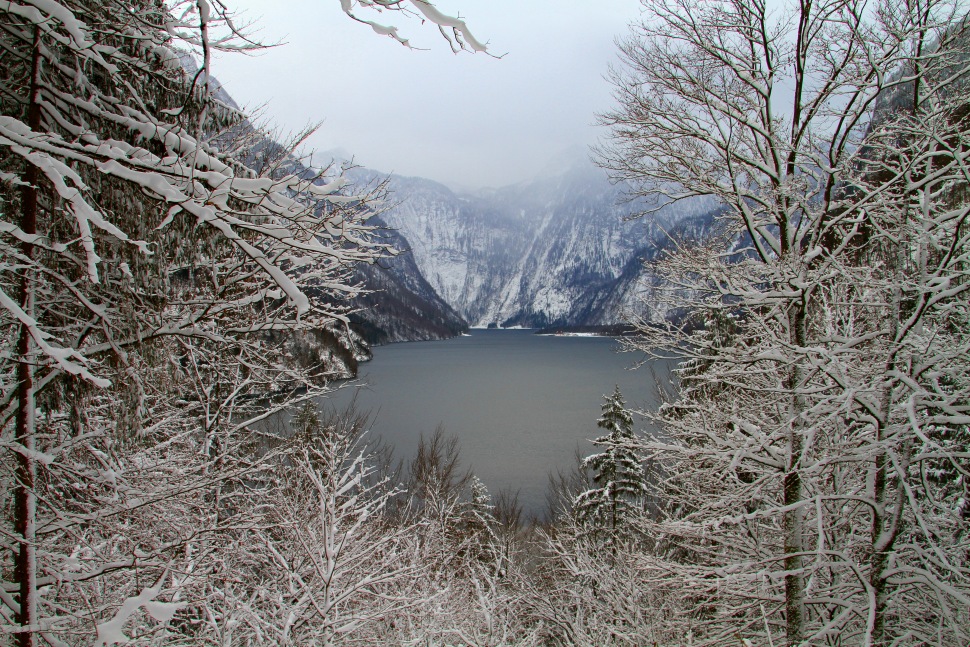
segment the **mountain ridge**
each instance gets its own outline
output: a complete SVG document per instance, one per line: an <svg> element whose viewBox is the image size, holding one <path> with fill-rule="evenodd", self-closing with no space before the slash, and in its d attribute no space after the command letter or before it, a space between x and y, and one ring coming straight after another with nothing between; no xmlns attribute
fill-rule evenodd
<svg viewBox="0 0 970 647"><path fill-rule="evenodd" d="M635 306L631 286L637 282L639 260L667 236L665 231L684 221L706 217L713 205L703 200L666 205L648 218L633 219L645 204L627 199L624 187L611 184L603 171L584 160L568 166L564 171L473 195L456 193L443 184L420 177L381 174L368 168L352 168L347 174L356 183L373 183L387 177L391 198L381 217L406 240L418 269L439 296L473 327L510 326L537 328L554 326L613 325L624 321L624 309ZM610 299L608 295L627 294L627 300Z"/></svg>

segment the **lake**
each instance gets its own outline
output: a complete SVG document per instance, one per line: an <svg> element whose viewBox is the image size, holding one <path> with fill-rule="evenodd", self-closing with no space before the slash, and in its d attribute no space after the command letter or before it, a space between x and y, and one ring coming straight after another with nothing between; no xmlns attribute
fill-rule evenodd
<svg viewBox="0 0 970 647"><path fill-rule="evenodd" d="M356 396L358 409L373 413L372 432L396 449L396 456L409 460L414 454L421 434L430 435L438 425L460 440L462 461L486 484L493 496L506 487L518 490L526 514L543 512L549 473L572 468L577 447L584 456L595 452L590 441L602 431L596 426L604 396L618 384L630 408L656 407L656 384L649 366L632 371L631 367L644 356L620 352L617 340L600 337L538 336L527 330L472 330L471 335L442 341L395 344L374 349L374 360L360 365L358 386L346 388L326 398L329 404L342 409ZM643 430L647 424L637 416L637 428Z"/></svg>

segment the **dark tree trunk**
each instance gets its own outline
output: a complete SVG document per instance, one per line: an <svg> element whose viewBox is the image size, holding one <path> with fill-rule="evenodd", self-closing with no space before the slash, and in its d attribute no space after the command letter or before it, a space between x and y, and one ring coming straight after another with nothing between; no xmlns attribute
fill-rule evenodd
<svg viewBox="0 0 970 647"><path fill-rule="evenodd" d="M21 542L15 560L15 578L19 586L19 611L16 622L24 629L15 635L17 647L36 647L38 620L37 616L36 555L36 498L34 490L36 477L35 440L35 404L33 378L33 345L29 325L21 323L17 347L18 359L17 372L18 386L15 431L16 442L24 449L17 454L14 528ZM28 161L24 176L25 183L21 195L21 229L27 234L35 234L37 230L39 175L35 166ZM41 64L40 31L35 26L31 59L32 66L27 119L29 127L35 132L40 130L39 80ZM19 295L19 305L28 316L33 316L32 270L28 267L22 274ZM24 241L20 247L26 263L30 263L34 255L34 245Z"/></svg>
<svg viewBox="0 0 970 647"><path fill-rule="evenodd" d="M804 413L809 408L803 393L804 369L798 361L791 369L789 386L792 396L792 418L789 431L789 454L783 481L783 498L786 509L783 520L785 560L786 643L791 647L801 644L804 631L804 558L803 521L804 511L799 505L803 499L803 486L801 477L802 461L804 450ZM806 323L807 312L804 302L795 306L791 317L792 341L797 348L805 348L807 338Z"/></svg>

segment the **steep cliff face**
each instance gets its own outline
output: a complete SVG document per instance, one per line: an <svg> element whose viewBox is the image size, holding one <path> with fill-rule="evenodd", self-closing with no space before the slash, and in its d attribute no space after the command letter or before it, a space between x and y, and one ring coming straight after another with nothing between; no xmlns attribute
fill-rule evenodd
<svg viewBox="0 0 970 647"><path fill-rule="evenodd" d="M665 206L644 219L629 220L644 205L625 201L622 187L613 186L602 171L588 162L583 151L573 151L533 181L473 194L459 194L429 179L395 176L390 177L391 196L384 212L372 222L389 227L380 233L383 241L404 252L377 265L356 267L354 273L367 292L353 302L353 326L370 344L435 339L459 335L469 326L536 327L557 326L610 325L626 322L632 312L652 320L668 316L655 289L656 280L641 261L653 259L668 243L668 233L710 227L712 203L699 200ZM251 164L259 166L263 159L284 155L281 171L312 178L317 172L281 151L278 143L267 139L253 147ZM357 184L379 183L385 176L373 170L355 167L348 175ZM217 96L230 105L236 105L220 86ZM323 153L320 166L328 166L331 156ZM337 337L350 335L336 330Z"/></svg>
<svg viewBox="0 0 970 647"><path fill-rule="evenodd" d="M405 251L397 256L386 259L379 264L358 266L354 271L358 280L368 292L354 301L357 310L351 317L354 328L371 344L440 339L454 337L467 330L467 323L435 291L420 272L412 254ZM409 244L397 231L385 229L380 232L380 241L398 250L408 250ZM370 222L383 227L383 222L375 216Z"/></svg>
<svg viewBox="0 0 970 647"><path fill-rule="evenodd" d="M411 254L402 254L373 265L358 265L353 270L354 278L365 290L349 304L354 311L351 315L352 331L341 325L293 337L293 355L303 357L306 362L317 361L333 367L333 374L338 377L349 377L356 374L357 362L370 359L369 344L439 339L457 336L467 329L467 323L435 290L424 278ZM261 169L272 161L280 163L276 174L293 174L324 185L334 178L328 176L320 177L320 171L294 156L281 143L259 134L243 161L252 168ZM377 233L378 242L399 250L407 250L411 245L396 231L375 215L369 222L380 229ZM240 108L216 78L210 78L215 98L234 108ZM198 68L191 56L184 56L181 63L193 74ZM254 127L247 121L240 125L238 135L255 134ZM366 173L362 179L380 181L382 177L374 173ZM331 156L323 156L321 167L330 166Z"/></svg>
<svg viewBox="0 0 970 647"><path fill-rule="evenodd" d="M700 201L670 205L647 218L630 221L629 217L643 206L625 201L622 188L611 185L603 172L588 163L580 163L533 181L473 195L460 195L431 180L394 176L390 179L391 207L382 215L389 225L399 231L407 242L417 268L437 294L474 327L491 325L532 327L619 323L623 318L623 303L634 301L633 290L636 261L666 238L665 231L686 219L705 213L711 205ZM373 181L378 174L358 168L354 173L356 181Z"/></svg>
<svg viewBox="0 0 970 647"><path fill-rule="evenodd" d="M717 224L715 219L716 211L710 210L699 213L684 213L672 224L648 240L646 245L636 251L617 279L600 290L591 291L589 298L574 314L575 319L583 325L596 326L605 326L628 321L634 318L644 322L656 323L680 319L684 313L673 310L669 303L670 287L658 273L655 263L676 245L688 246L702 240L712 233Z"/></svg>
<svg viewBox="0 0 970 647"><path fill-rule="evenodd" d="M350 317L353 330L342 330L336 325L328 331L350 347L365 342L361 352L367 353L366 346L406 341L421 341L454 337L467 330L468 324L427 282L415 263L415 257L406 251L410 248L410 243L378 216L374 214L368 222L376 228L374 241L404 253L385 258L373 265L360 264L353 268L353 279L363 288L362 293L348 304L353 311ZM322 185L333 178L321 175L319 171L290 156L285 156L279 172L297 175ZM254 162L259 163L259 156L273 158L281 154L279 144L266 139L253 148ZM358 181L365 185L384 178L374 177L358 177ZM350 189L364 191L364 185Z"/></svg>

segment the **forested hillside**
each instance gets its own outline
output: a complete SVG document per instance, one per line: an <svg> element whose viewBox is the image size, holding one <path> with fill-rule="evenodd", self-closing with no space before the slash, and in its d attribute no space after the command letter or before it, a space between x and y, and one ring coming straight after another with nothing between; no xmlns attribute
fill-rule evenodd
<svg viewBox="0 0 970 647"><path fill-rule="evenodd" d="M331 350L328 361L340 364L328 370L328 374L346 378L356 376L356 360L341 361L340 348L348 348L360 358L371 356L366 345L455 337L466 329L467 324L435 291L423 277L410 252L411 245L399 232L390 228L379 214L391 207L392 199L386 192L387 178L372 174L364 177L354 168L350 173L359 180L356 191L368 197L368 206L374 213L368 218L375 244L390 252L374 263L359 263L352 266L349 282L358 287L346 304L350 326L329 325L324 333L315 334ZM237 136L243 132L252 142L240 160L247 167L277 179L292 175L319 186L325 186L336 180L341 183L350 180L343 166L347 160L329 160L324 168L313 168L310 159L301 159L300 145L312 131L308 129L285 138L274 132L262 132L247 118L232 127ZM238 112L240 107L214 76L208 80L214 99ZM199 70L192 56L182 55L179 61L191 76ZM319 356L320 352L311 352L302 362ZM325 356L329 349L322 349Z"/></svg>

